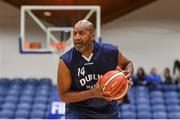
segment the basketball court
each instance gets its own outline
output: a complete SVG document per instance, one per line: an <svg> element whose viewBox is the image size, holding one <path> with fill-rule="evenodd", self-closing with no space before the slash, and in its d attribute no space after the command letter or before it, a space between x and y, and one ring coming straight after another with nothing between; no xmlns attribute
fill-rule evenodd
<svg viewBox="0 0 180 120"><path fill-rule="evenodd" d="M48 1L24 0L2 0L0 3L0 88L0 119L65 119L65 103L60 100L57 88L57 72L59 59L62 55L73 47L73 28L75 24L82 19L91 21L94 25L95 29L95 41L100 42L109 43L118 47L122 54L133 61L135 69L133 80L137 80L137 74L138 68L143 67L145 71L146 75L150 75L151 68L156 68L157 72L163 82L156 87L150 86L134 85L130 90L125 77L120 73L116 73L108 74L108 79L104 78L102 84L106 85L103 90L109 90L122 92L122 96L126 95L130 103L118 105L119 117L123 119L180 119L180 85L178 79L180 72L173 73L173 69L179 69L177 63L180 58L180 23L180 15L178 15L180 0L140 0L136 1L128 0L102 0L98 1L94 0L90 1L76 0L52 0ZM169 68L170 75L174 81L169 85L164 84L164 68ZM122 83L116 84L121 77ZM119 96L113 98L115 101ZM177 60L175 65L174 60Z"/></svg>

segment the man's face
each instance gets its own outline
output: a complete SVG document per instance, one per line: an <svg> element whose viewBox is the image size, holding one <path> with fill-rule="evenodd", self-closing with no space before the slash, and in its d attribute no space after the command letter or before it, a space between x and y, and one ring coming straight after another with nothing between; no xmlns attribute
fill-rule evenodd
<svg viewBox="0 0 180 120"><path fill-rule="evenodd" d="M90 45L91 45L94 38L93 37L93 33L85 27L84 27L80 25L76 25L73 30L73 39L74 47L75 47L77 51L82 52L85 50L89 49Z"/></svg>

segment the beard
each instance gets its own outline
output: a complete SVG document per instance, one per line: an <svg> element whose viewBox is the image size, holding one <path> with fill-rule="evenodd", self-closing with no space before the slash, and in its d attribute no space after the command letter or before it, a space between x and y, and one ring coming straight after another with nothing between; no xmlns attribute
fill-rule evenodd
<svg viewBox="0 0 180 120"><path fill-rule="evenodd" d="M88 41L84 43L81 42L81 43L74 44L75 49L80 52L82 52L90 48L91 44L91 43L92 42Z"/></svg>

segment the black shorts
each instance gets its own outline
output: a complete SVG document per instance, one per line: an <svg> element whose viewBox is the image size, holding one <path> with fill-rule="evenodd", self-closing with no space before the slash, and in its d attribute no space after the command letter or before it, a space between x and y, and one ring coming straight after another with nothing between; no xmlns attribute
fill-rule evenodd
<svg viewBox="0 0 180 120"><path fill-rule="evenodd" d="M69 110L67 111L66 111L65 115L65 119L91 119L89 117L82 113L77 111L78 110Z"/></svg>
<svg viewBox="0 0 180 120"><path fill-rule="evenodd" d="M106 114L101 115L103 114L99 115L101 116L93 115L89 115L85 113L81 112L77 110L71 110L73 109L66 111L65 115L65 119L119 119L119 117L118 112L112 115L111 113L111 116L107 116Z"/></svg>

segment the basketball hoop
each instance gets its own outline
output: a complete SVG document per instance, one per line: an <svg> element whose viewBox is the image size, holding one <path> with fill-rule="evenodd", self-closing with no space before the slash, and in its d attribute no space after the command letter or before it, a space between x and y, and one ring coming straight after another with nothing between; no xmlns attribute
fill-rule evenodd
<svg viewBox="0 0 180 120"><path fill-rule="evenodd" d="M65 42L51 42L49 45L50 48L52 52L52 54L56 60L59 60L60 55L62 55L65 51L68 46Z"/></svg>
<svg viewBox="0 0 180 120"><path fill-rule="evenodd" d="M67 46L65 42L54 42L50 43L50 45L53 50L52 51L56 53L60 53L64 52Z"/></svg>
<svg viewBox="0 0 180 120"><path fill-rule="evenodd" d="M29 6L22 6L21 9L21 16L20 37L20 42L22 45L20 44L20 51L22 51L22 53L46 53L50 53L54 54L58 53L62 54L73 46L72 41L73 32L73 28L72 23L74 24L81 19L89 20L91 18L95 19L95 25L96 39L99 39L101 35L100 29L101 23L101 10L100 6L93 5L91 6L86 6L88 5L82 6L83 5L77 6L66 6L68 5L62 6L35 6L31 5ZM69 14L70 11L72 11L75 13L72 15L68 16L68 18L62 19L58 19L60 24L56 25L53 25L50 21L42 20L40 14L35 14L38 13L44 13L44 15L49 17L49 19L54 19L52 14L57 12L59 16L63 16L65 14ZM27 45L24 45L26 41L31 43L34 42L40 42L40 44L37 49L33 49ZM70 20L71 18L72 22L68 22L66 22L66 26L64 23L64 19L65 21L67 20L68 21L68 19ZM34 32L30 32L30 31L32 27ZM80 14L82 14L82 17L79 17ZM32 38L29 36L33 36L33 41ZM41 38L38 36L42 36ZM56 43L51 43L54 42Z"/></svg>

